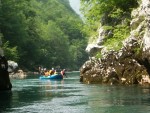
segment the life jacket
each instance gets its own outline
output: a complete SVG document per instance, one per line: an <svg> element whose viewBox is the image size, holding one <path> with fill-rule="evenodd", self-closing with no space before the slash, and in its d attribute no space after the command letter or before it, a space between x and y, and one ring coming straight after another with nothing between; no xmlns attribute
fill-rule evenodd
<svg viewBox="0 0 150 113"><path fill-rule="evenodd" d="M53 75L55 72L55 70L50 70L50 75Z"/></svg>

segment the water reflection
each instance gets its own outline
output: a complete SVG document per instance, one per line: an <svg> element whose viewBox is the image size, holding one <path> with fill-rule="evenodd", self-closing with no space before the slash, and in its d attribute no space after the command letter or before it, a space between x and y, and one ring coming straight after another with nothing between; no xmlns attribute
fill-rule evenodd
<svg viewBox="0 0 150 113"><path fill-rule="evenodd" d="M148 107L150 104L150 89L144 89L139 86L101 86L99 87L98 85L90 88L88 94L89 94L88 105L92 108L97 109L101 108L102 112L101 110L102 113L105 112L116 113L114 112L123 113L127 113L131 112L130 109L137 109L131 113L140 113L144 112L140 110L143 110L142 106L147 106L150 110L150 107ZM109 111L113 110L112 111L112 112ZM127 108L128 106L128 110Z"/></svg>
<svg viewBox="0 0 150 113"><path fill-rule="evenodd" d="M41 85L40 86L41 90L40 91L42 96L48 97L49 96L55 96L62 95L64 87L64 80L41 80Z"/></svg>
<svg viewBox="0 0 150 113"><path fill-rule="evenodd" d="M37 77L33 79L32 78L21 80L14 80L12 81L13 85L12 93L7 92L2 93L2 96L0 93L0 112L27 113L25 112L36 113L71 113L125 113L149 113L150 109L150 90L149 88L145 88L138 86L119 86L97 85L93 85L81 84L79 81L79 76L77 73L75 76L70 74L71 75L67 78L63 80L58 81L44 80L39 80Z"/></svg>
<svg viewBox="0 0 150 113"><path fill-rule="evenodd" d="M0 92L0 113L7 110L9 108L11 108L12 104L12 92L10 91L2 91L4 92Z"/></svg>

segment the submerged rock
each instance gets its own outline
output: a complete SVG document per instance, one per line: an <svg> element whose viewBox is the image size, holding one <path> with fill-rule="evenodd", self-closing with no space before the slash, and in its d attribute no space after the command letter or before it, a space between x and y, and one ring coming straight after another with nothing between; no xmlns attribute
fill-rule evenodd
<svg viewBox="0 0 150 113"><path fill-rule="evenodd" d="M24 71L19 69L20 70L15 71L17 72L10 73L10 78L17 79L23 79L27 77L26 71L25 73Z"/></svg>

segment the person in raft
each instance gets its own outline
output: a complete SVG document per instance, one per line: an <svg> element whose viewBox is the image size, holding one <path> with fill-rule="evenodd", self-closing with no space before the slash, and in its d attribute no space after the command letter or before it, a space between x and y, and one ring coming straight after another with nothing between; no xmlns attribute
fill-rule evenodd
<svg viewBox="0 0 150 113"><path fill-rule="evenodd" d="M61 74L62 76L67 78L67 76L65 72L67 70L63 69L61 72Z"/></svg>
<svg viewBox="0 0 150 113"><path fill-rule="evenodd" d="M49 76L49 71L47 70L45 70L44 73L45 76Z"/></svg>
<svg viewBox="0 0 150 113"><path fill-rule="evenodd" d="M56 74L54 68L51 69L53 70L50 70L49 74L51 75Z"/></svg>

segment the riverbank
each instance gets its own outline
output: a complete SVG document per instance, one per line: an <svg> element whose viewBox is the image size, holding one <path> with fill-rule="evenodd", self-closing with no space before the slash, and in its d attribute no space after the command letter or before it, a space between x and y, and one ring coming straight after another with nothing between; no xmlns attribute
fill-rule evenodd
<svg viewBox="0 0 150 113"><path fill-rule="evenodd" d="M28 72L24 72L23 70L18 70L17 72L9 73L9 77L12 79L24 79L29 76L34 75L39 75L39 73L37 72L30 72L32 71Z"/></svg>

